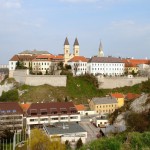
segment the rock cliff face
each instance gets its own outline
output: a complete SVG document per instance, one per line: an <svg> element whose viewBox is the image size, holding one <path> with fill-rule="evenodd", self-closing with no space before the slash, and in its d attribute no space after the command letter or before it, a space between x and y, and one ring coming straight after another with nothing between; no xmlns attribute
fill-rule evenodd
<svg viewBox="0 0 150 150"><path fill-rule="evenodd" d="M5 85L0 85L0 96L1 96L3 91L7 92L7 91L11 90L14 86L13 83L8 84L8 83L3 84Z"/></svg>
<svg viewBox="0 0 150 150"><path fill-rule="evenodd" d="M139 114L143 112L148 112L150 108L150 95L148 94L144 94L142 95L138 98L136 99L131 103L129 108L131 109L125 111L125 112L120 113L117 117L114 122L114 126L115 124L121 131L126 130L126 117L132 113L139 113Z"/></svg>

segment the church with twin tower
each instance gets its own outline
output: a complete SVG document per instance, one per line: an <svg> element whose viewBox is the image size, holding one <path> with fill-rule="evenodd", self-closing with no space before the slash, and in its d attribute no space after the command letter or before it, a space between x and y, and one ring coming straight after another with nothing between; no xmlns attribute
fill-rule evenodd
<svg viewBox="0 0 150 150"><path fill-rule="evenodd" d="M71 59L75 56L79 56L80 49L78 39L76 38L74 42L73 49L73 54L70 53L70 46L67 36L64 43L64 58L65 64ZM104 54L102 44L100 40L100 42L99 49L97 57L104 57Z"/></svg>
<svg viewBox="0 0 150 150"><path fill-rule="evenodd" d="M76 37L73 47L73 54L70 53L70 46L67 36L64 43L64 56L65 64L72 58L75 56L79 56L79 53L80 51L78 39Z"/></svg>

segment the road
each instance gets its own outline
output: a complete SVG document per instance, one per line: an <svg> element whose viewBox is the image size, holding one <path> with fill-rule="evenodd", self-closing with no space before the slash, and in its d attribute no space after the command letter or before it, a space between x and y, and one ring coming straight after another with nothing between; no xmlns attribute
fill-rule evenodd
<svg viewBox="0 0 150 150"><path fill-rule="evenodd" d="M93 140L97 139L97 134L98 134L100 129L95 127L95 126L88 121L82 121L79 123L82 128L83 126L83 129L87 131L87 142L89 142Z"/></svg>

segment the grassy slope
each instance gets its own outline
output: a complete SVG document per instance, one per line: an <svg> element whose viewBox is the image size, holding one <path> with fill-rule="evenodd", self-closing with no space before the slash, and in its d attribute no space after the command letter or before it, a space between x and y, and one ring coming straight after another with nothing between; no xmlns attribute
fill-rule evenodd
<svg viewBox="0 0 150 150"><path fill-rule="evenodd" d="M36 87L24 85L19 88L22 90L26 89L29 91L25 92L21 97L20 95L20 101L42 101L56 100L61 101L65 99L66 97L70 100L72 100L78 103L87 103L87 100L93 97L100 97L113 92L120 92L124 93L124 94L129 92L136 93L141 93L141 84L138 84L131 87L127 87L112 89L97 89L92 82L85 77L76 77L68 76L67 82L67 86L65 87L53 87L48 85L36 86Z"/></svg>

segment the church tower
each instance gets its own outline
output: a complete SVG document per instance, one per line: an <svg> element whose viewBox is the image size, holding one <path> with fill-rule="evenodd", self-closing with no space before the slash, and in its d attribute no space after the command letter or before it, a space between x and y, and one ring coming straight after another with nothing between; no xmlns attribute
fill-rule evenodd
<svg viewBox="0 0 150 150"><path fill-rule="evenodd" d="M73 47L73 55L75 56L79 56L79 46L78 39L76 37Z"/></svg>
<svg viewBox="0 0 150 150"><path fill-rule="evenodd" d="M98 57L104 57L103 49L101 41L100 42L99 48Z"/></svg>
<svg viewBox="0 0 150 150"><path fill-rule="evenodd" d="M70 58L70 47L67 36L64 43L64 58L65 64Z"/></svg>

